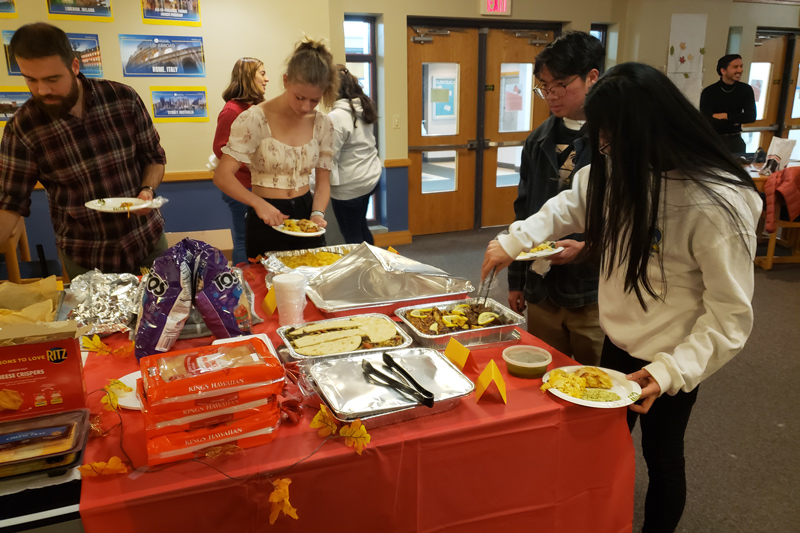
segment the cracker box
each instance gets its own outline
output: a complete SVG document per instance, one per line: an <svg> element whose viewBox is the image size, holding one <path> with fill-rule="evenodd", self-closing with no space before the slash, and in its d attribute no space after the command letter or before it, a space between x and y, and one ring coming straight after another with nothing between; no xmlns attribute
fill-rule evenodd
<svg viewBox="0 0 800 533"><path fill-rule="evenodd" d="M85 408L86 399L78 332L74 321L22 324L0 328L0 421L26 418Z"/></svg>

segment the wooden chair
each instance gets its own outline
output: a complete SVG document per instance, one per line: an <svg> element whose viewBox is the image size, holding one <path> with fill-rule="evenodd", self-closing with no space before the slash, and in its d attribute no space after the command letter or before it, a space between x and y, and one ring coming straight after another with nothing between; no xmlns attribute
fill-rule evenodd
<svg viewBox="0 0 800 533"><path fill-rule="evenodd" d="M8 280L15 283L21 283L21 277L19 265L20 260L27 261L31 261L29 246L24 221L21 216L18 221L15 231L12 231L12 236L3 243L0 243L0 251L4 256L8 274Z"/></svg>
<svg viewBox="0 0 800 533"><path fill-rule="evenodd" d="M800 222L793 222L782 220L776 220L776 231L769 234L768 246L766 256L755 257L755 264L767 270L771 269L774 263L800 263ZM775 250L778 243L791 249L792 253L788 256L775 256ZM778 232L781 232L781 239L778 238Z"/></svg>

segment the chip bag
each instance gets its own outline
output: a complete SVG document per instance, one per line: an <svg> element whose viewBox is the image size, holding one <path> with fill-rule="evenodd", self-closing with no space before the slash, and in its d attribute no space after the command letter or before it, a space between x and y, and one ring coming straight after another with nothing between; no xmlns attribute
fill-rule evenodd
<svg viewBox="0 0 800 533"><path fill-rule="evenodd" d="M252 322L251 311L246 292L242 286L240 279L228 266L227 260L219 250L203 242L193 241L196 245L194 274L195 304L211 332L218 338L234 337L249 333Z"/></svg>

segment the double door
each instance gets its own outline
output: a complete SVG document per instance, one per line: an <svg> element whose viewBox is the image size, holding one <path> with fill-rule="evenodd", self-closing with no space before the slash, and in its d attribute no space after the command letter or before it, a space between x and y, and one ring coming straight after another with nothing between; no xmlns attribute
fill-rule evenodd
<svg viewBox="0 0 800 533"><path fill-rule="evenodd" d="M534 58L553 38L553 30L477 28L449 28L422 26L408 26L408 39L409 179L409 230L414 235L438 233L509 224L514 219L513 202L516 197L522 146L529 133L548 117L549 110L545 102L534 97Z"/></svg>

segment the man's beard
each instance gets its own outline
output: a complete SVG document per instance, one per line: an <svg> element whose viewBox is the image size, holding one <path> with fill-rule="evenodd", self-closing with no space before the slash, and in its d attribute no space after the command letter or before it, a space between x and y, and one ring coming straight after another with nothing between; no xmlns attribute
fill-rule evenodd
<svg viewBox="0 0 800 533"><path fill-rule="evenodd" d="M63 97L51 95L47 98L51 100L55 99L59 101L52 103L46 103L45 98L40 96L34 97L34 101L38 107L49 115L53 119L66 118L70 110L74 107L78 100L80 94L77 76L72 74L72 83L69 94Z"/></svg>

